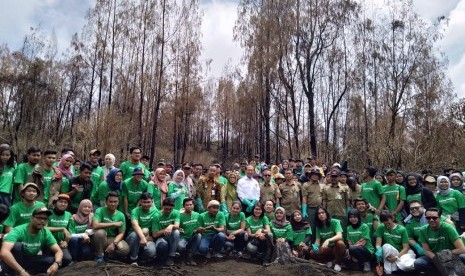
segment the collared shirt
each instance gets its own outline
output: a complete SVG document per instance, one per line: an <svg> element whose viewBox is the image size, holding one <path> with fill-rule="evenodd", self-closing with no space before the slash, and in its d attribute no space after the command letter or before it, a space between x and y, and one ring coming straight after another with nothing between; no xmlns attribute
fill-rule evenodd
<svg viewBox="0 0 465 276"><path fill-rule="evenodd" d="M307 200L307 205L310 207L316 207L322 204L322 193L323 189L326 185L318 182L314 183L311 181L308 182L305 182L302 187L302 197L305 197Z"/></svg>
<svg viewBox="0 0 465 276"><path fill-rule="evenodd" d="M301 192L301 184L297 182L293 181L289 183L283 183L279 185L279 187L282 197L280 201L281 205L286 211L286 216L290 216L293 211L296 210L300 210L301 200L300 194Z"/></svg>
<svg viewBox="0 0 465 276"><path fill-rule="evenodd" d="M260 201L263 205L267 200L271 200L276 203L276 199L278 199L282 197L281 193L277 184L273 183L264 183L260 185Z"/></svg>
<svg viewBox="0 0 465 276"><path fill-rule="evenodd" d="M252 178L249 178L246 176L240 179L239 180L237 186L237 193L238 197L242 200L244 199L251 200L259 200L260 198L260 187L258 181Z"/></svg>

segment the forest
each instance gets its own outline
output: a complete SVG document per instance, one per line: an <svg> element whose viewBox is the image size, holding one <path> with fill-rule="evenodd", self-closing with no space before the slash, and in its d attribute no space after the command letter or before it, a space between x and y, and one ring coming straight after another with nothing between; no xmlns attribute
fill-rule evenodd
<svg viewBox="0 0 465 276"><path fill-rule="evenodd" d="M86 23L81 30L77 30L64 53L58 51L55 36L33 26L26 36L20 49L11 49L4 45L0 45L0 139L11 144L17 153L23 153L31 144L45 149L71 146L83 159L92 148L113 153L121 160L125 158L130 147L138 144L149 157L151 165L161 158L177 164L184 162L220 162L226 164L259 154L266 163L277 163L286 158L306 158L312 155L329 162L348 160L351 167L360 168L370 164L380 168L391 167L407 170L431 169L436 171L446 166L465 167L465 98L458 98L447 73L448 59L437 45L447 27L447 18L443 16L432 23L424 20L416 13L411 0L389 0L377 5L372 0L239 0L237 6L237 19L234 29L234 39L244 50L241 66L235 67L225 63L221 78L211 78L209 64L199 59L203 49L200 38L203 13L199 0L97 0L86 16Z"/></svg>

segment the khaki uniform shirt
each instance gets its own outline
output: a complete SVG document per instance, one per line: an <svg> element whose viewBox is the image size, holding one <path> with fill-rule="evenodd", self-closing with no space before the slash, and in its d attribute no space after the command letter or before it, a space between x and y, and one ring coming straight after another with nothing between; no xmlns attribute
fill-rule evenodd
<svg viewBox="0 0 465 276"><path fill-rule="evenodd" d="M289 184L286 183L286 182L279 185L279 188L282 196L280 202L281 207L285 209L287 217L288 216L290 216L294 210L300 210L301 206L301 184L297 182L293 181Z"/></svg>
<svg viewBox="0 0 465 276"><path fill-rule="evenodd" d="M307 205L310 207L316 207L322 204L322 193L325 186L326 185L318 182L317 184L313 184L309 181L310 182L305 182L302 187L302 197L307 199Z"/></svg>
<svg viewBox="0 0 465 276"><path fill-rule="evenodd" d="M276 199L280 199L282 197L281 193L277 184L273 183L265 184L265 183L260 185L260 202L264 205L267 200L271 200L275 203L277 202Z"/></svg>
<svg viewBox="0 0 465 276"><path fill-rule="evenodd" d="M348 196L349 190L348 186L341 186L339 183L338 186L334 188L332 185L324 187L323 192L322 199L327 202L326 204L328 212L333 216L346 217L346 200L348 200Z"/></svg>

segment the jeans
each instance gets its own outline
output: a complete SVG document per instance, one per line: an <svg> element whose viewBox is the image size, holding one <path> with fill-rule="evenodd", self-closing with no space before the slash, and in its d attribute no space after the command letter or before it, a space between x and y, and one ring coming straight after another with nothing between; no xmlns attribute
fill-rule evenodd
<svg viewBox="0 0 465 276"><path fill-rule="evenodd" d="M178 245L177 249L179 253L182 253L186 251L186 249L189 249L191 253L196 253L198 252L201 239L201 234L197 233L198 234L194 234L189 238L181 238L178 244Z"/></svg>
<svg viewBox="0 0 465 276"><path fill-rule="evenodd" d="M84 240L80 237L71 237L69 241L68 242L68 249L72 257L72 260L75 261L92 260L93 258L93 251L90 243L84 243Z"/></svg>
<svg viewBox="0 0 465 276"><path fill-rule="evenodd" d="M130 259L131 261L135 261L139 258L138 257L140 253L144 259L150 259L155 258L156 253L156 249L155 244L153 241L148 241L146 246L143 249L140 245L140 239L136 232L133 231L127 236L126 241L129 246L129 251Z"/></svg>
<svg viewBox="0 0 465 276"><path fill-rule="evenodd" d="M226 238L225 234L220 232L216 234L207 236L202 236L199 247L199 250L200 254L206 255L208 252L211 247L213 251L215 253L220 253L221 250L225 243L226 239Z"/></svg>
<svg viewBox="0 0 465 276"><path fill-rule="evenodd" d="M350 256L356 259L360 262L370 262L372 257L372 255L368 250L368 249L362 246L349 246L349 250L348 248L349 254Z"/></svg>
<svg viewBox="0 0 465 276"><path fill-rule="evenodd" d="M428 272L435 275L438 275L439 273L434 265L432 260L428 257L426 256L421 256L415 260L414 265L415 270L421 272ZM459 257L464 264L465 264L465 254L460 254Z"/></svg>
<svg viewBox="0 0 465 276"><path fill-rule="evenodd" d="M155 243L156 252L157 256L164 256L175 257L177 248L180 238L180 234L178 230L173 230L169 236L163 236L158 238Z"/></svg>
<svg viewBox="0 0 465 276"><path fill-rule="evenodd" d="M246 245L246 241L245 239L247 232L244 231L236 235L234 240L226 240L225 244L224 246L229 249L232 248L237 251L243 251Z"/></svg>
<svg viewBox="0 0 465 276"><path fill-rule="evenodd" d="M11 252L18 263L32 275L33 274L46 273L47 269L54 263L55 259L54 254L48 254L49 251L45 252L45 250L42 255L27 256L22 253L22 242L16 242ZM2 270L8 273L14 274L15 276L16 272L8 266L2 260L1 265Z"/></svg>

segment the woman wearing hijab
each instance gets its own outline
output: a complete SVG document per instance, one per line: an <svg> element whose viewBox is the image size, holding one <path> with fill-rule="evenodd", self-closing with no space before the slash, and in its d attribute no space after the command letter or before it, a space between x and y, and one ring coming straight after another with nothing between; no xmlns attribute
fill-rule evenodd
<svg viewBox="0 0 465 276"><path fill-rule="evenodd" d="M461 173L454 173L450 175L449 178L451 184L451 188L460 192L465 195L465 187Z"/></svg>
<svg viewBox="0 0 465 276"><path fill-rule="evenodd" d="M61 191L62 193L67 192L70 190L70 185L69 180L74 177L73 167L74 157L74 156L70 154L67 154L63 155L59 162L57 166L58 170L62 173L61 187L55 187L53 184L50 188L50 200L54 200L60 192Z"/></svg>
<svg viewBox="0 0 465 276"><path fill-rule="evenodd" d="M181 170L177 170L173 175L173 177L168 186L168 190L167 195L175 201L175 205L174 210L179 210L184 207L183 206L183 201L187 194L187 189L185 181L185 176L183 171Z"/></svg>
<svg viewBox="0 0 465 276"><path fill-rule="evenodd" d="M117 168L113 168L109 173L106 178L106 180L102 182L99 186L98 190L98 194L97 198L99 203L101 207L105 207L106 197L108 193L108 192L113 191L117 193L119 198L119 202L120 202L118 210L123 210L122 205L122 203L121 203L123 199L122 195L123 181L123 174L121 170Z"/></svg>
<svg viewBox="0 0 465 276"><path fill-rule="evenodd" d="M354 263L360 266L363 264L363 271L367 272L371 271L370 264L374 252L374 248L371 241L370 233L370 229L366 223L362 223L361 216L360 212L356 209L351 209L348 213L347 241L349 247L346 254L346 261L350 263Z"/></svg>
<svg viewBox="0 0 465 276"><path fill-rule="evenodd" d="M272 165L270 170L272 179L273 182L275 178L280 172L280 170L278 166L276 165Z"/></svg>
<svg viewBox="0 0 465 276"><path fill-rule="evenodd" d="M228 183L221 187L221 205L220 210L226 215L231 208L233 202L237 200L238 200L237 193L236 188L237 190L237 182L239 178L239 177L238 173L234 172L230 172L228 176Z"/></svg>
<svg viewBox="0 0 465 276"><path fill-rule="evenodd" d="M115 168L114 163L115 165L115 160L116 160L114 155L110 153L108 154L106 154L104 160L103 173L103 179L106 179L107 175L109 174L111 170Z"/></svg>
<svg viewBox="0 0 465 276"><path fill-rule="evenodd" d="M451 184L449 178L445 176L439 176L437 180L438 192L436 199L438 203L438 207L442 210L443 215L449 216L456 226L458 233L461 234L465 228L465 198L462 193L458 191L451 188Z"/></svg>
<svg viewBox="0 0 465 276"><path fill-rule="evenodd" d="M92 225L93 211L92 203L89 199L85 199L80 202L77 213L70 218L68 226L68 230L71 235L68 245L69 250L71 254L73 261L92 260L93 258L93 251L90 242L90 237L93 233Z"/></svg>
<svg viewBox="0 0 465 276"><path fill-rule="evenodd" d="M288 220L287 222L285 215L285 211L283 207L277 207L275 210L275 217L270 226L272 234L273 234L274 241L277 243L292 242L293 238L293 234L291 225L290 224Z"/></svg>
<svg viewBox="0 0 465 276"><path fill-rule="evenodd" d="M410 173L405 176L406 183L404 184L406 192L407 203L405 205L404 210L410 215L409 205L410 207L410 201L415 200L420 201L426 210L427 209L432 207L436 207L437 202L433 193L422 185L420 180L420 176L414 173Z"/></svg>
<svg viewBox="0 0 465 276"><path fill-rule="evenodd" d="M300 258L307 258L308 260L309 245L311 245L312 239L312 230L311 226L309 222L303 219L302 213L298 210L296 210L291 214L290 223L292 228L293 236L292 241L293 239L293 245L294 255Z"/></svg>
<svg viewBox="0 0 465 276"><path fill-rule="evenodd" d="M163 168L157 168L154 175L151 179L148 191L148 193L152 193L155 206L158 210L162 210L162 203L165 198L166 198L168 190L167 177L167 173L165 169Z"/></svg>

